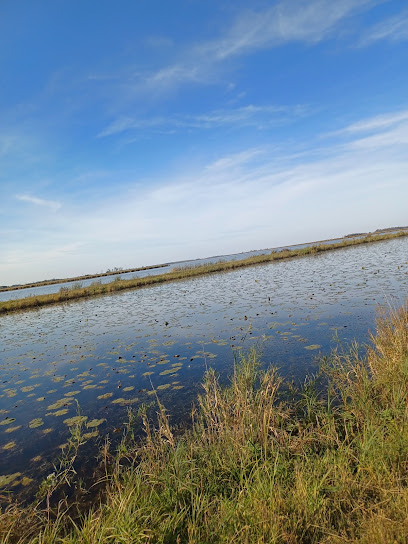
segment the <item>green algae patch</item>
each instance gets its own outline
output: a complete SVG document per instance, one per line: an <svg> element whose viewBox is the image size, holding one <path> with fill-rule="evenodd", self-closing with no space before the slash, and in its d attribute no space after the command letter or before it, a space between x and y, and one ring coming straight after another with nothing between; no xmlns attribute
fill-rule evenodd
<svg viewBox="0 0 408 544"><path fill-rule="evenodd" d="M70 405L73 401L73 399L72 399L65 397L61 399L60 399L47 407L47 410L57 410L65 406L66 406Z"/></svg>
<svg viewBox="0 0 408 544"><path fill-rule="evenodd" d="M168 384L162 384L164 385L160 385L156 388L159 390L163 390L167 389L172 385Z"/></svg>
<svg viewBox="0 0 408 544"><path fill-rule="evenodd" d="M98 430L93 431L88 433L85 433L82 435L85 440L87 440L98 437L99 433Z"/></svg>
<svg viewBox="0 0 408 544"><path fill-rule="evenodd" d="M34 388L34 386L24 386L26 387L22 387L21 390L23 392L29 392L33 390Z"/></svg>
<svg viewBox="0 0 408 544"><path fill-rule="evenodd" d="M17 472L12 474L6 475L0 475L0 488L5 487L9 485L14 481L21 476L21 472Z"/></svg>
<svg viewBox="0 0 408 544"><path fill-rule="evenodd" d="M6 444L3 446L3 450L10 450L12 449L16 446L16 442L14 441L10 441L10 442Z"/></svg>
<svg viewBox="0 0 408 544"><path fill-rule="evenodd" d="M35 418L29 422L29 428L33 429L41 426L45 424L41 418Z"/></svg>
<svg viewBox="0 0 408 544"><path fill-rule="evenodd" d="M66 395L63 396L67 397L71 397L76 395L80 393L82 391L78 390L76 391L72 391L64 394Z"/></svg>
<svg viewBox="0 0 408 544"><path fill-rule="evenodd" d="M15 420L15 418L8 418L0 422L1 427L2 426L7 425L14 422Z"/></svg>
<svg viewBox="0 0 408 544"><path fill-rule="evenodd" d="M63 421L66 425L71 426L75 425L79 425L86 422L88 418L86 417L88 416L73 416L73 417L66 419Z"/></svg>
<svg viewBox="0 0 408 544"><path fill-rule="evenodd" d="M97 399L99 400L111 398L113 395L113 393L109 392L110 393L106 393L98 396Z"/></svg>
<svg viewBox="0 0 408 544"><path fill-rule="evenodd" d="M54 416L58 417L64 415L68 413L68 409L64 408L66 409L62 409L55 412L49 412L44 415L48 416Z"/></svg>
<svg viewBox="0 0 408 544"><path fill-rule="evenodd" d="M42 461L42 456L40 455L36 455L38 456L33 457L30 461L34 463L37 463Z"/></svg>
<svg viewBox="0 0 408 544"><path fill-rule="evenodd" d="M17 425L19 426L10 427L6 428L4 432L9 433L16 431L22 427L21 425Z"/></svg>
<svg viewBox="0 0 408 544"><path fill-rule="evenodd" d="M87 422L86 427L89 428L95 428L102 424L102 423L106 421L106 419L102 418L104 419L94 419Z"/></svg>
<svg viewBox="0 0 408 544"><path fill-rule="evenodd" d="M177 373L181 368L181 366L177 366L170 369L168 369L160 373L160 375L169 375Z"/></svg>

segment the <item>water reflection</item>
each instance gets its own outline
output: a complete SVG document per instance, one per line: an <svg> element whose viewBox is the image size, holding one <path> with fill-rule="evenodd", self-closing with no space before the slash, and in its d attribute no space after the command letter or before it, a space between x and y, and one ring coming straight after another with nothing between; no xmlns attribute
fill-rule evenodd
<svg viewBox="0 0 408 544"><path fill-rule="evenodd" d="M400 304L406 297L408 238L393 240L284 261L94 298L2 317L0 323L2 341L0 351L0 476L0 485L16 486L17 490L32 483L31 479L46 475L60 444L65 443L79 406L89 437L102 436L120 426L126 417L126 409L153 400L153 387L171 413L181 416L189 413L192 400L196 394L206 366L215 366L224 381L231 371L235 354L243 346L262 345L264 363L278 365L282 373L300 379L313 368L316 354L328 352L338 341L367 340L369 328L373 329L376 305L385 303ZM11 480L6 478L14 474L20 474Z"/></svg>

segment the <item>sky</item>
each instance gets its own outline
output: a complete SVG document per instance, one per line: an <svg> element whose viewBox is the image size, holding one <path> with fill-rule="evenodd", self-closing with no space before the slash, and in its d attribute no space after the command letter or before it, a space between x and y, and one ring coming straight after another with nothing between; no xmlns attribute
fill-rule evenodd
<svg viewBox="0 0 408 544"><path fill-rule="evenodd" d="M128 268L312 241L408 224L408 7L406 0L204 0L40 0L0 0L0 286L99 272L115 267Z"/></svg>

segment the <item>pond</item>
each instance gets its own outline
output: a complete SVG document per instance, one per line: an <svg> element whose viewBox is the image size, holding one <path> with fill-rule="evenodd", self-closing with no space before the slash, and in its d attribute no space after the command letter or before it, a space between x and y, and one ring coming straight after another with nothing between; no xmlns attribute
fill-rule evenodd
<svg viewBox="0 0 408 544"><path fill-rule="evenodd" d="M126 280L164 274L173 270L178 267L195 266L223 261L240 260L262 254L267 254L273 251L280 251L288 247L294 250L314 245L310 243L305 243L296 245L281 247L257 250L235 254L226 255L195 259L196 260L179 261L161 265L154 267L132 272L119 272L116 274L72 281L68 281L61 283L24 288L7 291L0 291L0 302L4 301L20 299L26 297L57 293L63 288L72 288L75 286L87 287L96 282L104 284L110 283L118 279ZM334 239L316 243L327 244L339 242L345 239ZM352 238L358 238L362 236L352 236Z"/></svg>
<svg viewBox="0 0 408 544"><path fill-rule="evenodd" d="M52 471L52 463L69 437L69 428L79 408L86 421L90 444L97 445L108 433L112 438L127 418L127 410L155 400L155 390L175 422L188 419L206 367L213 366L226 383L241 348L260 347L263 365L275 364L282 374L302 381L306 374L316 371L316 356L327 353L339 343L346 348L354 339L365 343L374 329L377 305L399 306L407 299L408 261L408 237L302 257L93 298L0 317L0 486L18 492L34 489L39 480Z"/></svg>

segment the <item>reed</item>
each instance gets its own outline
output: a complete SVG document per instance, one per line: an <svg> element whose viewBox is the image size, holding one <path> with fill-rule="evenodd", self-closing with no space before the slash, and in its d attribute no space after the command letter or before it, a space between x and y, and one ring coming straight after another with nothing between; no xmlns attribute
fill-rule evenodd
<svg viewBox="0 0 408 544"><path fill-rule="evenodd" d="M229 386L222 388L214 371L207 372L190 427L177 435L170 425L168 415L158 399L158 418L154 427L145 412L141 413L146 437L142 442L126 440L113 458L105 478L105 498L74 519L75 510L60 503L51 518L39 504L23 509L14 504L0 515L1 543L83 544L110 543L286 543L400 543L408 541L408 310L407 306L378 318L376 333L363 358L356 346L349 353L335 352L321 363L322 384L316 389L316 378L307 380L299 391L294 391L280 378L276 368L261 371L258 354L254 349L237 360Z"/></svg>
<svg viewBox="0 0 408 544"><path fill-rule="evenodd" d="M167 273L126 280L121 279L105 284L97 281L86 287L61 288L58 293L32 296L19 299L0 302L0 315L16 311L26 310L54 304L107 294L125 290L134 289L211 274L219 272L223 272L245 267L273 262L291 258L315 255L319 253L397 238L408 235L408 229L395 233L380 235L370 235L357 239L345 239L339 242L331 244L321 244L309 246L299 249L290 249L263 254L240 260L222 261L201 265L176 268Z"/></svg>

